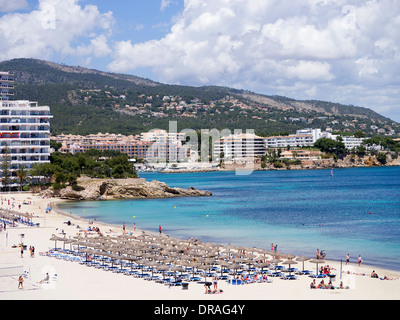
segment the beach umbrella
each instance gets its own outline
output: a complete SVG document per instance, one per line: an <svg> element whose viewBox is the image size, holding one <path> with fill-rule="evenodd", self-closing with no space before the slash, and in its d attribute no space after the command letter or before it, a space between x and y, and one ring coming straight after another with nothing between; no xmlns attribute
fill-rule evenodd
<svg viewBox="0 0 400 320"><path fill-rule="evenodd" d="M275 271L279 263L283 262L283 260L276 258L272 259L271 258L270 263L271 263L275 265Z"/></svg>
<svg viewBox="0 0 400 320"><path fill-rule="evenodd" d="M291 275L291 266L292 264L296 264L299 263L291 259L289 259L283 262L282 263L282 264L286 264L289 265L289 275Z"/></svg>
<svg viewBox="0 0 400 320"><path fill-rule="evenodd" d="M180 266L176 266L178 265L171 267L170 270L174 272L174 277L176 282L176 272L182 272L185 270Z"/></svg>
<svg viewBox="0 0 400 320"><path fill-rule="evenodd" d="M321 259L311 259L313 260L309 260L309 262L314 263L316 263L316 275L318 275L318 264L325 263L325 261Z"/></svg>
<svg viewBox="0 0 400 320"><path fill-rule="evenodd" d="M303 269L304 272L304 262L310 260L310 258L305 257L304 254L304 252L301 257L297 258L296 261L302 261Z"/></svg>
<svg viewBox="0 0 400 320"><path fill-rule="evenodd" d="M192 268L192 275L194 278L195 268L197 268L201 265L197 262L195 261L191 261L185 265Z"/></svg>
<svg viewBox="0 0 400 320"><path fill-rule="evenodd" d="M213 266L209 264L204 264L206 265L200 265L198 268L198 269L206 271L204 273L205 281L206 283L207 277L207 271L209 271Z"/></svg>
<svg viewBox="0 0 400 320"><path fill-rule="evenodd" d="M146 260L145 262L144 260L144 264L146 267L150 267L151 269L151 273L153 278L154 271L154 267L156 264L156 262L148 260ZM142 269L143 271L143 268Z"/></svg>
<svg viewBox="0 0 400 320"><path fill-rule="evenodd" d="M233 264L229 267L234 270L235 270L235 274L233 275L237 276L236 275L237 270L242 268L242 266L240 264L236 263Z"/></svg>
<svg viewBox="0 0 400 320"><path fill-rule="evenodd" d="M51 241L55 241L55 245L54 249L56 250L57 248L56 243L57 245L57 241L61 241L64 239L53 234L50 238Z"/></svg>
<svg viewBox="0 0 400 320"><path fill-rule="evenodd" d="M138 260L137 262L140 266L142 270L142 276L144 273L144 267L152 266L154 263L152 261L146 260L140 259L142 260Z"/></svg>
<svg viewBox="0 0 400 320"><path fill-rule="evenodd" d="M260 270L263 271L263 267L264 268L269 266L269 263L261 262L262 263L257 263L255 266L262 269Z"/></svg>
<svg viewBox="0 0 400 320"><path fill-rule="evenodd" d="M130 263L131 267L131 272L133 268L133 261L137 260L135 259L137 258L131 255L127 255L129 256L124 256L124 260L130 261L131 265Z"/></svg>
<svg viewBox="0 0 400 320"><path fill-rule="evenodd" d="M229 263L223 260L221 261L217 261L216 264L221 266L221 277L223 274L223 270L224 272L225 268L229 266Z"/></svg>

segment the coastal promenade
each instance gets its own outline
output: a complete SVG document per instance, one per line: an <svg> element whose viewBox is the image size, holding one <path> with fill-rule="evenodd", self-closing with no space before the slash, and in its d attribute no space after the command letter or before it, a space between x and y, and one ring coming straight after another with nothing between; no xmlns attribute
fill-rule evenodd
<svg viewBox="0 0 400 320"><path fill-rule="evenodd" d="M92 267L73 259L64 259L52 254L54 247L62 248L64 243L50 240L53 236L71 238L79 236L90 238L99 237L97 232L87 232L88 228L99 228L104 237L116 241L122 237L131 237L137 239L144 233L140 230L132 230L128 227L124 234L122 226L105 225L98 222L91 222L57 213L54 209L46 213L49 206L62 200L51 198L44 198L30 193L2 193L2 208L31 214L34 227L20 222L14 227L9 226L0 232L0 300L35 300L39 299L84 300L118 299L147 300L277 300L398 300L400 296L400 272L381 269L354 263L342 266L342 275L340 263L333 261L324 261L324 266L329 265L332 274L336 275L332 285L339 287L341 280L347 289L310 289L310 283L314 280L307 275L298 275L294 281L271 276L276 265L285 266L284 262L289 258L281 253L281 263L273 264L268 277L272 282L255 282L234 286L225 280L218 280L218 289L223 291L218 294L205 294L204 284L194 281L189 281L188 290L183 290L182 286L172 286L134 276ZM311 260L303 262L305 270L315 271L317 267ZM253 260L267 260L272 263L273 256L258 254ZM253 248L231 248L237 254L244 251L249 256ZM23 289L18 288L19 273L24 274ZM19 245L22 241L26 248L22 255ZM304 269L301 261L294 266L299 270ZM36 250L32 258L29 249L32 245ZM378 274L378 278L369 277L373 270ZM173 240L166 235L160 235L163 240ZM157 240L158 234L145 233ZM50 280L40 283L48 273ZM225 246L219 249L221 253L229 249ZM316 284L320 283L321 279L317 277ZM391 280L380 280L385 276ZM248 274L261 271L256 269ZM241 268L247 267L243 263ZM69 249L69 244L64 244ZM207 281L212 281L210 276Z"/></svg>

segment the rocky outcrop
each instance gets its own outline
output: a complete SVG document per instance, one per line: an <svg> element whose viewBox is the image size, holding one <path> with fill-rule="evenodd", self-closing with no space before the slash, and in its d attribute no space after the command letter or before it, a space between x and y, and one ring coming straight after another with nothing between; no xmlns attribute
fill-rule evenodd
<svg viewBox="0 0 400 320"><path fill-rule="evenodd" d="M99 200L122 199L144 199L161 198L184 197L211 196L213 194L208 191L201 191L191 187L187 189L177 187L173 188L162 182L158 181L153 181L149 182L142 179L101 180L97 179L87 179L79 181L79 185L85 189L79 191L73 190L70 186L59 191L59 197L63 199L76 200Z"/></svg>

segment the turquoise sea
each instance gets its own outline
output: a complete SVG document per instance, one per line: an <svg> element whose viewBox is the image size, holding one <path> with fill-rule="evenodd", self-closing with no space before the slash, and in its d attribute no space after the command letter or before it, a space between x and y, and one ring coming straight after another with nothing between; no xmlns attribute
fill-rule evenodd
<svg viewBox="0 0 400 320"><path fill-rule="evenodd" d="M204 242L239 245L270 249L271 243L277 244L279 251L298 255L303 253L307 256L314 257L316 249L325 250L328 259L337 260L344 259L348 252L353 263L361 254L364 263L396 270L400 270L400 167L384 167L382 168L361 168L335 169L332 178L330 170L278 171L259 171L247 176L237 175L233 172L183 173L166 174L158 173L141 173L142 178L162 181L173 187L187 188L191 186L199 189L212 191L213 195L209 197L182 198L147 200L102 201L92 202L71 202L60 205L60 210L91 219L122 226L124 222L129 229L136 222L137 228L157 232L160 224L164 233L183 239L194 237Z"/></svg>

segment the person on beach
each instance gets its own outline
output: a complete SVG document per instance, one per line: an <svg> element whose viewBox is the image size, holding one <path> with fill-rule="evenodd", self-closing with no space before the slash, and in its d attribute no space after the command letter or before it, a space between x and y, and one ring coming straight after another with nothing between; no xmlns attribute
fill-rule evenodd
<svg viewBox="0 0 400 320"><path fill-rule="evenodd" d="M210 294L212 292L210 286L211 286L211 282L205 282L204 286L205 288L205 294Z"/></svg>
<svg viewBox="0 0 400 320"><path fill-rule="evenodd" d="M275 244L271 243L271 253L275 252L274 251L274 245Z"/></svg>
<svg viewBox="0 0 400 320"><path fill-rule="evenodd" d="M18 281L18 290L19 288L23 289L23 277L24 276L20 275Z"/></svg>
<svg viewBox="0 0 400 320"><path fill-rule="evenodd" d="M161 236L162 230L161 225L159 225L159 232Z"/></svg>
<svg viewBox="0 0 400 320"><path fill-rule="evenodd" d="M326 288L329 289L335 289L333 285L331 280L329 280L329 282Z"/></svg>
<svg viewBox="0 0 400 320"><path fill-rule="evenodd" d="M213 281L213 286L215 292L217 289L217 278L218 277L214 276Z"/></svg>
<svg viewBox="0 0 400 320"><path fill-rule="evenodd" d="M375 272L375 270L373 270L373 272L371 274L371 278L379 278L378 274Z"/></svg>
<svg viewBox="0 0 400 320"><path fill-rule="evenodd" d="M21 258L23 258L23 251L24 249L22 244L21 243L20 248Z"/></svg>
<svg viewBox="0 0 400 320"><path fill-rule="evenodd" d="M123 225L123 233L125 233L125 228L126 230L125 226L125 222Z"/></svg>
<svg viewBox="0 0 400 320"><path fill-rule="evenodd" d="M45 278L40 281L39 284L42 284L44 282L48 282L49 280L49 275L47 272Z"/></svg>
<svg viewBox="0 0 400 320"><path fill-rule="evenodd" d="M362 264L362 260L361 255L359 255L358 260L358 265L361 266Z"/></svg>
<svg viewBox="0 0 400 320"><path fill-rule="evenodd" d="M346 256L346 265L350 264L349 263L349 252Z"/></svg>

